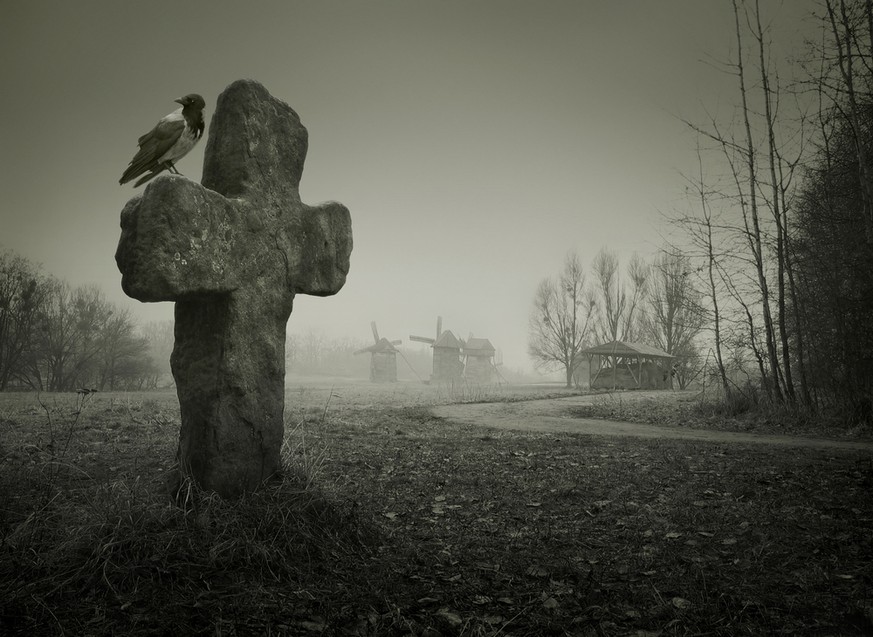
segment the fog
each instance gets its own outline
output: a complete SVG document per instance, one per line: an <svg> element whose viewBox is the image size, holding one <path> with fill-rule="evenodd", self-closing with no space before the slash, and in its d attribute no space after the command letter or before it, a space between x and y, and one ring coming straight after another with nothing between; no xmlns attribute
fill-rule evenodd
<svg viewBox="0 0 873 637"><path fill-rule="evenodd" d="M497 0L475 2L287 2L249 6L228 2L152 2L133 13L122 3L6 2L0 33L0 74L6 94L0 119L2 204L0 248L11 249L74 285L94 283L143 322L173 319L170 303L143 305L124 296L114 258L122 206L139 191L117 183L142 134L176 106L172 99L194 91L206 97L207 134L217 95L236 78L253 78L296 110L309 131L309 152L300 189L304 203L338 200L350 208L355 239L347 285L333 298L297 297L288 330L293 335L315 330L330 338L371 340L370 321L376 321L382 336L409 344L409 335L432 336L438 315L458 337L487 337L501 353L506 367L533 370L527 354L527 323L537 282L558 272L568 251L575 250L587 266L600 248L609 247L625 262L636 252L650 259L670 234L662 216L685 205L685 175L695 172L695 136L681 119L705 121L709 114L729 114L737 99L732 78L711 61L729 57L733 42L730 2L687 0L604 2L559 1L543 3ZM811 26L801 20L815 2L764 2L782 58L798 51ZM200 180L205 141L177 165L188 179Z"/></svg>

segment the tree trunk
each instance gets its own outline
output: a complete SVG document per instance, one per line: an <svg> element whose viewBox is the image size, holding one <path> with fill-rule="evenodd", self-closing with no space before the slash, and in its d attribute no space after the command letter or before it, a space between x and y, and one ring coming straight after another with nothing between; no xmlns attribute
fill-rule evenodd
<svg viewBox="0 0 873 637"><path fill-rule="evenodd" d="M763 249L757 199L758 184L754 140L752 136L742 55L742 41L739 18L739 11L736 0L732 0L735 16L735 24L738 48L737 57L737 67L741 93L743 117L746 136L746 147L745 152L748 174L748 183L749 211L752 223L752 231L749 237L750 246L754 259L761 296L768 362L771 368L772 375L776 382L772 383L772 395L779 402L783 402L783 397L778 380L780 367L775 338L773 322L770 306L770 294L763 261Z"/></svg>
<svg viewBox="0 0 873 637"><path fill-rule="evenodd" d="M706 195L703 183L703 167L698 144L697 152L699 175L699 188L698 193L700 197L701 210L704 220L706 233L705 240L709 289L713 310L716 363L725 397L729 396L731 391L723 361L720 306L718 299L718 292L715 279L715 270L716 264L713 241L711 213L707 205Z"/></svg>
<svg viewBox="0 0 873 637"><path fill-rule="evenodd" d="M800 392L802 402L808 409L812 410L814 406L810 391L806 365L805 344L806 338L801 321L801 315L803 311L802 302L797 293L797 289L791 254L790 245L786 245L786 261L790 295L792 304L792 313L794 320L794 327L797 355L797 367L799 372Z"/></svg>
<svg viewBox="0 0 873 637"><path fill-rule="evenodd" d="M758 43L758 49L767 134L769 167L772 197L771 210L776 227L777 304L778 312L777 316L782 352L782 368L784 376L784 389L789 401L793 402L795 397L791 370L789 341L786 318L785 287L785 230L783 201L780 189L781 180L777 179L777 152L774 128L774 120L771 103L771 92L769 74L766 67L764 45L764 33L761 25L759 4L756 0L755 9L756 31L754 35Z"/></svg>

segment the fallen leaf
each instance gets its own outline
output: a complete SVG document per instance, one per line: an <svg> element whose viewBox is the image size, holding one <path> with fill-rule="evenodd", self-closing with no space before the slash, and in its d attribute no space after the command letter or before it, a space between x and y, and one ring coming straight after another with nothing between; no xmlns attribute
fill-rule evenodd
<svg viewBox="0 0 873 637"><path fill-rule="evenodd" d="M442 618L448 622L452 627L456 627L461 625L462 621L461 617L457 614L451 611L447 608L442 608L436 612L436 615Z"/></svg>
<svg viewBox="0 0 873 637"><path fill-rule="evenodd" d="M690 608L692 604L689 600L679 597L673 597L671 601L674 607L680 610L686 610Z"/></svg>
<svg viewBox="0 0 873 637"><path fill-rule="evenodd" d="M390 520L394 520L397 516L398 514L394 512L385 512L381 515L386 518Z"/></svg>
<svg viewBox="0 0 873 637"><path fill-rule="evenodd" d="M544 608L552 610L558 607L559 603L552 597L548 597L543 603Z"/></svg>
<svg viewBox="0 0 873 637"><path fill-rule="evenodd" d="M670 532L665 535L666 540L667 539L677 539L683 535L680 533L674 532Z"/></svg>

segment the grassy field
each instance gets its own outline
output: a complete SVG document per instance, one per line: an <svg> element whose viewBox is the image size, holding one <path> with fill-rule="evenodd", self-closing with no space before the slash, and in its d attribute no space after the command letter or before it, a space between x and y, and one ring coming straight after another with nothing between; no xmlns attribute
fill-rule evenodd
<svg viewBox="0 0 873 637"><path fill-rule="evenodd" d="M873 635L873 458L868 454L572 435L532 434L456 425L431 417L427 405L460 401L504 401L566 394L553 386L451 391L412 383L373 387L367 384L308 382L288 387L284 476L257 493L231 504L189 488L183 507L170 503L163 484L171 470L180 421L173 393L72 395L0 394L0 634L131 635L553 635Z"/></svg>

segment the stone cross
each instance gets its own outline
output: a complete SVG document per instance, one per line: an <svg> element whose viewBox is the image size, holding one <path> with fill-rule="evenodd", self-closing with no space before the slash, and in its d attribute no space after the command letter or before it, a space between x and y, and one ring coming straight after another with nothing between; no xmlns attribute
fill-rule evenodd
<svg viewBox="0 0 873 637"><path fill-rule="evenodd" d="M121 213L121 236L116 255L125 294L144 302L175 301L175 346L170 360L181 409L181 428L178 455L181 474L226 498L252 491L279 470L284 428L285 331L296 293L323 296L336 294L345 283L352 246L351 219L346 207L333 201L312 207L302 203L298 191L309 138L296 112L254 81L240 80L228 86L218 99L209 131L201 186L180 176L167 175L156 178L140 196L130 199Z"/></svg>

